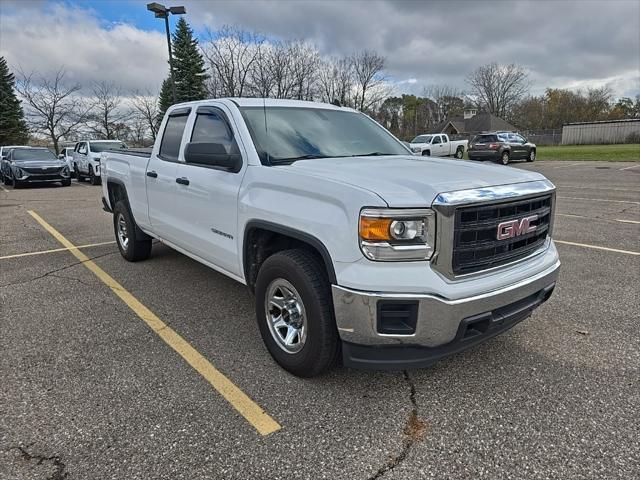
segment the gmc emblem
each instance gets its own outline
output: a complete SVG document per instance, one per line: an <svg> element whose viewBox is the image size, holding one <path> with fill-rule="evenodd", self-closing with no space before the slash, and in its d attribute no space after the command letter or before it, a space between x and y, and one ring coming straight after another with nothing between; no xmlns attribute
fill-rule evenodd
<svg viewBox="0 0 640 480"><path fill-rule="evenodd" d="M538 228L536 226L531 223L538 219L538 215L535 215L527 217L518 220L505 221L499 224L497 231L497 240L503 240L515 237L535 231Z"/></svg>

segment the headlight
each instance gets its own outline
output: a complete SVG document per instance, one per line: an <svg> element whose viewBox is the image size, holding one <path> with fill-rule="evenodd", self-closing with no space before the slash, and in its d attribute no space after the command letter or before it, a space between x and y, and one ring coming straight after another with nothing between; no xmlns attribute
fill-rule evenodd
<svg viewBox="0 0 640 480"><path fill-rule="evenodd" d="M411 151L415 153L419 153L421 152L421 148L419 147L414 147L410 150L413 150Z"/></svg>
<svg viewBox="0 0 640 480"><path fill-rule="evenodd" d="M26 172L24 171L20 168L16 166L13 166L13 176L20 179L27 176Z"/></svg>
<svg viewBox="0 0 640 480"><path fill-rule="evenodd" d="M378 261L398 261L429 260L433 254L435 246L435 229L436 225L435 212L430 209L363 209L360 215L359 228L359 234L360 248L367 259Z"/></svg>

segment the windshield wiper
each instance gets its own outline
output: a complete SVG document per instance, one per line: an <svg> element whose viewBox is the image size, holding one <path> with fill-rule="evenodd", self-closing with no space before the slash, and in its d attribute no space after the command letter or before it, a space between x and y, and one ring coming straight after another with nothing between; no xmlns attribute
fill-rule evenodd
<svg viewBox="0 0 640 480"><path fill-rule="evenodd" d="M389 153L379 152L375 151L377 152L373 152L362 154L350 155L351 157L355 157L374 156L386 156L395 155L397 154Z"/></svg>
<svg viewBox="0 0 640 480"><path fill-rule="evenodd" d="M324 155L306 154L308 155L303 155L295 157L281 158L275 158L271 157L270 160L271 164L277 164L284 163L288 164L298 160L309 159L313 159L326 158L328 157Z"/></svg>

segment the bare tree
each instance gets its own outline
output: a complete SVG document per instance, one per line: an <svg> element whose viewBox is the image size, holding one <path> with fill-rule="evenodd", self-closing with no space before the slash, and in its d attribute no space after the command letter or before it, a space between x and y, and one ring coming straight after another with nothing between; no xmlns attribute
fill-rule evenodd
<svg viewBox="0 0 640 480"><path fill-rule="evenodd" d="M208 32L209 40L203 47L204 54L212 71L212 75L218 77L220 92L222 96L240 97L245 95L253 65L259 57L260 47L263 42L262 38L256 34L244 31L237 28L225 26L215 36L212 32Z"/></svg>
<svg viewBox="0 0 640 480"><path fill-rule="evenodd" d="M95 82L92 88L93 98L93 107L87 123L88 129L95 135L104 139L116 139L119 128L131 118L132 114L131 110L123 105L123 99L121 91L115 84L103 82Z"/></svg>
<svg viewBox="0 0 640 480"><path fill-rule="evenodd" d="M328 103L337 103L342 106L353 106L353 98L354 75L352 63L349 58L331 58L321 63L318 72L318 93L321 100Z"/></svg>
<svg viewBox="0 0 640 480"><path fill-rule="evenodd" d="M423 92L423 96L432 100L436 108L431 108L433 105L429 103L427 115L431 126L440 123L453 116L462 115L464 108L464 93L460 90L452 86L435 84L427 87Z"/></svg>
<svg viewBox="0 0 640 480"><path fill-rule="evenodd" d="M506 117L514 106L527 94L529 87L528 74L524 68L516 64L502 65L492 63L479 67L466 78L472 93L476 98L479 106L486 108L489 112L501 117Z"/></svg>
<svg viewBox="0 0 640 480"><path fill-rule="evenodd" d="M360 110L365 111L370 109L384 100L391 92L384 75L384 68L385 58L372 51L366 50L355 54L351 58L356 90L355 99L355 107Z"/></svg>
<svg viewBox="0 0 640 480"><path fill-rule="evenodd" d="M27 74L19 71L19 78L16 84L16 88L27 106L26 113L28 124L33 131L48 136L53 144L55 151L59 154L59 143L61 139L68 135L84 122L90 113L91 105L77 93L82 89L78 83L69 84L65 83L65 71L61 68L50 78L44 78L33 73Z"/></svg>
<svg viewBox="0 0 640 480"><path fill-rule="evenodd" d="M131 104L136 113L136 127L139 128L139 123L137 120L142 120L146 126L153 140L155 141L157 134L160 121L159 117L160 109L159 110L158 96L153 94L149 91L143 92L145 93L136 92L131 101Z"/></svg>

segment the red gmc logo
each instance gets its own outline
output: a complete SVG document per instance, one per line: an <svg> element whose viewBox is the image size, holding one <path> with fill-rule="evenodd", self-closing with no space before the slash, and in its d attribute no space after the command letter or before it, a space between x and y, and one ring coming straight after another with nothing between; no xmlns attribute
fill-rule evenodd
<svg viewBox="0 0 640 480"><path fill-rule="evenodd" d="M503 240L515 237L535 231L537 229L537 225L532 225L533 222L539 218L536 214L532 216L526 217L519 220L506 221L499 224L497 231L497 240Z"/></svg>

